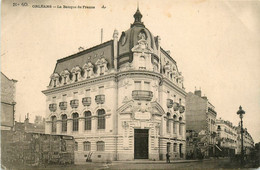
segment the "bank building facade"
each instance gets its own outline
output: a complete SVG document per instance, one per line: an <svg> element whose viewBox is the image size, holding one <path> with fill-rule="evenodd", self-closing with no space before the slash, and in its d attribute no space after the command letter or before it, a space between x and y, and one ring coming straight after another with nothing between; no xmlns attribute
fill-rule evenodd
<svg viewBox="0 0 260 170"><path fill-rule="evenodd" d="M61 134L74 136L75 140L75 163L86 162L88 158L93 161L124 160L146 159L155 160L166 159L166 153L169 152L172 159L185 159L185 134L186 130L185 125L185 100L186 94L183 84L183 77L177 66L176 62L160 45L160 39L158 36L154 37L141 21L142 15L138 8L134 16L134 22L128 30L122 32L120 36L116 29L113 34L113 39L91 48L79 52L70 56L57 60L56 66L53 73L50 77L50 84L43 92L46 96L46 123L45 132L48 134Z"/></svg>

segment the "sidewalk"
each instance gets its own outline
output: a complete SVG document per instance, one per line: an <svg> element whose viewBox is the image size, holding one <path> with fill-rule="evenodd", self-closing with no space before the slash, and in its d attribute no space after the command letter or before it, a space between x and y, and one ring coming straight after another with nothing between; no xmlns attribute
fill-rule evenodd
<svg viewBox="0 0 260 170"><path fill-rule="evenodd" d="M167 160L152 161L154 160L148 160L136 159L138 160L124 161L112 161L112 164L122 164L120 163L129 164L167 164L166 161ZM181 163L183 163L196 162L209 160L210 159L206 159L202 160L171 160L170 164Z"/></svg>

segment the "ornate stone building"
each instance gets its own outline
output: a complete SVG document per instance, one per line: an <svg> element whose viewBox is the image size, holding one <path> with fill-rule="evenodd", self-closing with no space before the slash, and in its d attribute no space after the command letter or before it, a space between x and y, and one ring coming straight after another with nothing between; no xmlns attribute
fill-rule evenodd
<svg viewBox="0 0 260 170"><path fill-rule="evenodd" d="M154 37L152 33L147 29L141 20L142 15L138 9L134 15L134 22L128 30L122 32L120 38L117 29L113 34L113 39L101 44L64 58L58 60L53 73L50 77L50 83L47 89L42 92L46 95L46 133L73 135L76 141L75 146L75 163L86 162L86 158L94 161L117 160L149 159L154 160L165 159L165 155L168 151L173 159L181 159L185 158L185 101L186 93L183 86L183 77L177 66L176 62L160 45L160 39L158 36Z"/></svg>

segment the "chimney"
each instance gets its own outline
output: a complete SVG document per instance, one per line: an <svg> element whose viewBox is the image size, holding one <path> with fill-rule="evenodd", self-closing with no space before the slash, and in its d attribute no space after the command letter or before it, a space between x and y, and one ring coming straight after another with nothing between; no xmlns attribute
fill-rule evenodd
<svg viewBox="0 0 260 170"><path fill-rule="evenodd" d="M201 97L201 90L195 90L194 94L200 97Z"/></svg>

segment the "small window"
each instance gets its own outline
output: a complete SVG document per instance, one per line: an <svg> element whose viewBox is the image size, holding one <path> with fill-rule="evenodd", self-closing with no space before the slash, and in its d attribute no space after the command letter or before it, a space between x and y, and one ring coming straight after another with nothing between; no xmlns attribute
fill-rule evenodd
<svg viewBox="0 0 260 170"><path fill-rule="evenodd" d="M91 143L87 141L85 142L83 142L84 151L91 151Z"/></svg>
<svg viewBox="0 0 260 170"><path fill-rule="evenodd" d="M105 143L102 141L98 141L97 144L97 151L105 151Z"/></svg>

